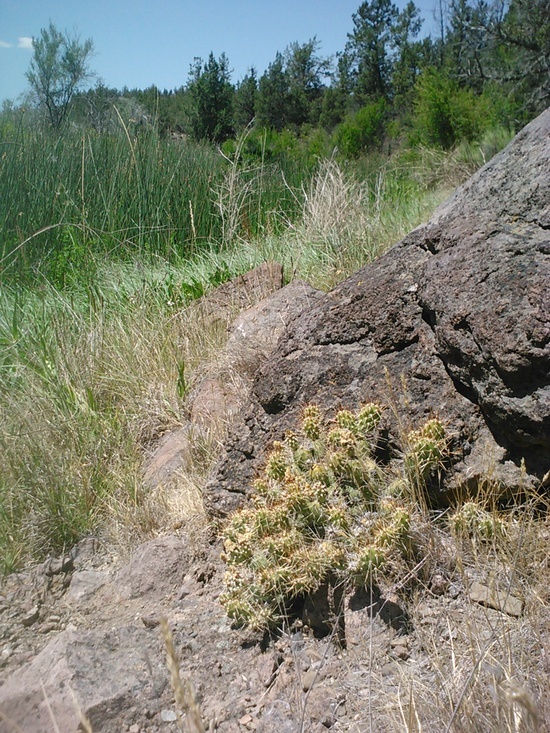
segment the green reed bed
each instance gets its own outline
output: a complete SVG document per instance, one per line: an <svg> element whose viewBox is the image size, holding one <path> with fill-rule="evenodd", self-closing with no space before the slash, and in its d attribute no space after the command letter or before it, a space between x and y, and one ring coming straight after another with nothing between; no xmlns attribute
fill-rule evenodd
<svg viewBox="0 0 550 733"><path fill-rule="evenodd" d="M64 285L68 270L88 271L95 253L125 259L148 253L168 259L189 255L213 244L221 246L227 243L219 203L227 204L227 179L231 174L231 163L214 148L188 140L175 141L161 137L154 127L140 127L121 118L116 132L99 134L92 129L68 127L60 134L26 121L24 113L0 116L0 273L3 277L33 273ZM250 238L264 231L277 231L285 218L293 219L299 208L287 185L298 187L309 172L300 161L287 160L284 173L279 164L260 165L240 172L240 180L251 182L246 198L240 206L232 233Z"/></svg>

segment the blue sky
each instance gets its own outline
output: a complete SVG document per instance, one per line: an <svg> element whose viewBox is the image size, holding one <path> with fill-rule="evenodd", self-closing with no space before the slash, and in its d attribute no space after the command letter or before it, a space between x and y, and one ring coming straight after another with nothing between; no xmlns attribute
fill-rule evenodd
<svg viewBox="0 0 550 733"><path fill-rule="evenodd" d="M224 51L228 56L234 82L241 79L251 65L262 73L278 51L283 51L292 41L305 42L314 36L321 42L321 55L328 56L344 48L348 34L352 29L352 15L360 5L360 0L210 0L20 0L0 0L0 100L15 98L27 89L25 74L32 56L31 39L52 21L60 30L94 40L95 53L90 65L107 86L119 88L125 86L143 88L155 84L161 89L176 88L186 83L190 65L195 57L207 58L211 50L217 58ZM416 0L423 16L425 33L433 28L433 10L436 0ZM398 0L397 4L402 8L406 0Z"/></svg>

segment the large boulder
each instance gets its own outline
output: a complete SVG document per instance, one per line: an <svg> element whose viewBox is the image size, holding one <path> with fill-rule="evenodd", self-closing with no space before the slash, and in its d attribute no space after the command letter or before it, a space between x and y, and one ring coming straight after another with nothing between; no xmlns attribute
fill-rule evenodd
<svg viewBox="0 0 550 733"><path fill-rule="evenodd" d="M399 445L399 433L434 414L440 416L453 438L453 468L436 499L457 491L473 491L482 482L505 494L539 484L550 467L550 182L550 109L525 128L503 151L479 171L436 211L430 222L420 226L378 260L358 272L292 319L274 354L256 373L250 399L231 432L225 453L207 489L207 504L213 515L225 515L242 503L272 441L294 426L303 404L315 402L330 412L340 406L356 407L362 402L375 399L393 408L386 411L388 446Z"/></svg>

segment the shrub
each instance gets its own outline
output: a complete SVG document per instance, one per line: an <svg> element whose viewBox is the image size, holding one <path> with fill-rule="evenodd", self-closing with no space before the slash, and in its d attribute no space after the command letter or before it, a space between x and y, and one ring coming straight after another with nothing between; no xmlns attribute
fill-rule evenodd
<svg viewBox="0 0 550 733"><path fill-rule="evenodd" d="M365 106L345 119L336 130L335 137L337 146L343 155L348 158L356 158L363 152L374 147L380 143L384 130L384 124L386 116L386 103L384 98Z"/></svg>
<svg viewBox="0 0 550 733"><path fill-rule="evenodd" d="M494 121L493 106L489 97L484 95L476 96L472 90L461 87L443 72L429 67L423 72L416 86L416 100L413 124L413 139L429 145L435 145L448 149L461 140L473 141L479 138Z"/></svg>

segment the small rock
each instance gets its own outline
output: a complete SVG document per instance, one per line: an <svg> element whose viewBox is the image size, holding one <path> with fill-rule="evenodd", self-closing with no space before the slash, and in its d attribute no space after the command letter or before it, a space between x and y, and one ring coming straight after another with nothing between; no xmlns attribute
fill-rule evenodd
<svg viewBox="0 0 550 733"><path fill-rule="evenodd" d="M87 537L78 542L71 550L70 555L76 568L81 567L86 563L90 561L99 550L100 546L100 543L98 539L93 537Z"/></svg>
<svg viewBox="0 0 550 733"><path fill-rule="evenodd" d="M59 625L55 623L49 623L49 622L44 624L39 628L39 632L42 634L47 634L53 631L55 631L59 629Z"/></svg>
<svg viewBox="0 0 550 733"><path fill-rule="evenodd" d="M410 658L410 653L407 647L403 646L395 646L393 649L393 654L399 659L405 661Z"/></svg>
<svg viewBox="0 0 550 733"><path fill-rule="evenodd" d="M515 617L519 617L522 613L523 605L522 600L500 589L495 585L489 587L475 580L471 586L469 592L469 596L473 601Z"/></svg>
<svg viewBox="0 0 550 733"><path fill-rule="evenodd" d="M25 613L21 619L21 622L24 627L29 627L33 625L37 621L39 617L39 610L38 606L34 606L26 613Z"/></svg>
<svg viewBox="0 0 550 733"><path fill-rule="evenodd" d="M165 709L161 711L160 715L163 722L174 722L177 720L177 716L175 712L172 710Z"/></svg>
<svg viewBox="0 0 550 733"><path fill-rule="evenodd" d="M431 590L434 595L439 596L445 594L449 586L449 582L442 574L437 574L433 576L431 583Z"/></svg>
<svg viewBox="0 0 550 733"><path fill-rule="evenodd" d="M159 617L150 615L152 616L141 616L141 620L145 627L150 628L155 628L160 625L160 621Z"/></svg>
<svg viewBox="0 0 550 733"><path fill-rule="evenodd" d="M138 724L134 724L130 726L128 730L128 733L140 733L140 727Z"/></svg>
<svg viewBox="0 0 550 733"><path fill-rule="evenodd" d="M409 641L407 637L401 636L397 636L390 641L390 645L395 648L396 647L401 647L408 648Z"/></svg>
<svg viewBox="0 0 550 733"><path fill-rule="evenodd" d="M71 586L64 600L71 604L82 604L88 601L106 584L108 577L106 573L92 570L79 570L74 572L71 578Z"/></svg>
<svg viewBox="0 0 550 733"><path fill-rule="evenodd" d="M46 562L45 567L45 574L48 578L61 573L66 573L74 569L73 558L69 555L58 558L53 558Z"/></svg>
<svg viewBox="0 0 550 733"><path fill-rule="evenodd" d="M194 593L197 593L201 587L198 582L194 580L191 580L184 583L180 588L178 595L178 599L181 600Z"/></svg>
<svg viewBox="0 0 550 733"><path fill-rule="evenodd" d="M312 688L314 684L319 683L323 678L325 676L322 670L312 668L307 671L302 677L302 688L305 693Z"/></svg>
<svg viewBox="0 0 550 733"><path fill-rule="evenodd" d="M239 719L239 723L244 726L245 726L251 723L253 719L249 714L246 714Z"/></svg>
<svg viewBox="0 0 550 733"><path fill-rule="evenodd" d="M382 665L381 672L382 676L393 676L399 673L399 668L396 662L390 662Z"/></svg>

